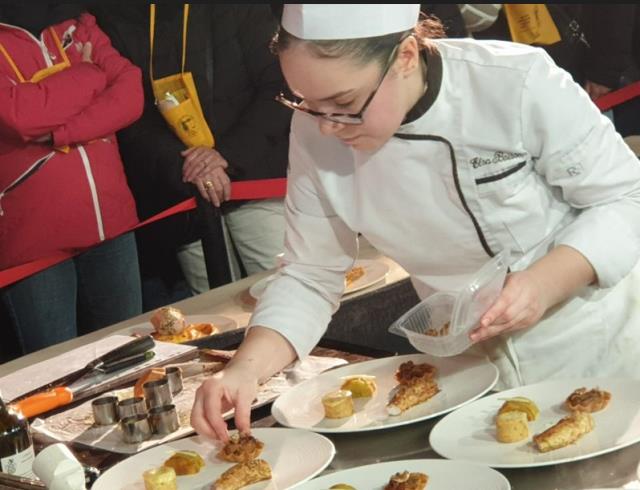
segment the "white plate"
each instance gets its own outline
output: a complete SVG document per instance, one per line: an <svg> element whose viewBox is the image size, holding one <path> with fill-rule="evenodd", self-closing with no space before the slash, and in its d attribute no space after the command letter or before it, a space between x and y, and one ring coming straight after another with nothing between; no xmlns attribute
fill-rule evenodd
<svg viewBox="0 0 640 490"><path fill-rule="evenodd" d="M389 271L389 266L382 262L374 260L357 260L353 267L363 267L365 272L363 276L358 279L345 288L344 294L347 295L366 288L384 280ZM267 286L277 275L273 274L258 281L249 289L249 294L256 300L260 298Z"/></svg>
<svg viewBox="0 0 640 490"><path fill-rule="evenodd" d="M249 486L253 490L269 490L284 489L308 480L323 471L333 459L335 452L334 444L324 436L306 431L278 428L253 429L252 434L266 445L259 458L266 460L271 467L273 476L272 480ZM93 490L144 490L142 472L159 466L175 452L181 450L190 450L198 452L205 460L206 466L196 475L177 477L179 490L194 490L209 489L214 481L233 464L220 460L215 456L221 447L218 443L196 436L167 443L137 454L115 465L101 476L92 487Z"/></svg>
<svg viewBox="0 0 640 490"><path fill-rule="evenodd" d="M430 444L435 451L446 458L480 463L499 468L537 467L581 460L614 451L640 441L640 380L590 378L586 379L554 380L509 390L483 398L458 410L439 421L430 433ZM528 425L532 436L541 432L553 425L568 413L562 406L565 399L576 389L581 387L598 388L611 392L612 398L608 407L604 410L593 414L595 429L572 445L545 453L537 452L530 439L508 444L496 442L494 417L506 397L520 396L530 398L538 405L540 412L539 418Z"/></svg>
<svg viewBox="0 0 640 490"><path fill-rule="evenodd" d="M296 490L327 490L332 485L339 483L346 483L359 490L383 490L392 475L401 471L420 472L425 473L428 477L427 490L510 490L511 486L505 477L493 469L476 464L433 459L395 461L368 465L332 473L315 479L296 487Z"/></svg>
<svg viewBox="0 0 640 490"><path fill-rule="evenodd" d="M238 327L238 323L234 320L228 317L220 315L185 315L186 324L210 323L216 326L219 330L215 333L220 333L235 329ZM154 327L148 322L133 325L115 333L122 335L128 335L139 334L144 335L149 334L155 331Z"/></svg>
<svg viewBox="0 0 640 490"><path fill-rule="evenodd" d="M368 431L406 425L441 415L481 396L494 386L498 378L497 368L484 358L469 356L459 356L448 358L436 358L422 353L367 361L331 370L298 385L288 392L280 396L272 406L272 414L279 423L285 426L310 430L325 433L354 432ZM399 365L411 359L416 363L428 362L438 368L437 381L441 391L431 399L410 409L398 416L388 416L386 409L390 392L397 384L394 375ZM355 411L353 416L342 419L325 419L321 399L323 395L340 387L342 383L342 376L365 374L376 376L377 391L372 398L354 399Z"/></svg>

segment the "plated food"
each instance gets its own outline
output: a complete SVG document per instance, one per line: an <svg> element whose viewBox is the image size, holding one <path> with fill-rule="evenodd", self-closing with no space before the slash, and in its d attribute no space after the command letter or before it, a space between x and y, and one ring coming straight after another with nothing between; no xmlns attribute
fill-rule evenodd
<svg viewBox="0 0 640 490"><path fill-rule="evenodd" d="M575 443L584 435L590 432L594 429L595 425L593 418L590 413L577 411L565 417L557 423L543 432L534 436L533 441L540 452L546 452L558 449Z"/></svg>
<svg viewBox="0 0 640 490"><path fill-rule="evenodd" d="M264 447L264 443L258 440L250 434L233 433L230 437L228 442L220 451L216 456L220 459L229 462L247 462L258 458L260 455Z"/></svg>
<svg viewBox="0 0 640 490"><path fill-rule="evenodd" d="M398 383L396 390L387 406L388 413L393 416L399 415L403 412L421 403L428 401L440 391L437 383L434 378L436 374L437 370L434 366L428 363L414 364L413 361L407 361L399 366L396 376Z"/></svg>
<svg viewBox="0 0 640 490"><path fill-rule="evenodd" d="M239 463L226 470L216 481L211 488L213 490L238 490L254 483L271 479L272 475L271 469L269 465L266 461L259 459Z"/></svg>
<svg viewBox="0 0 640 490"><path fill-rule="evenodd" d="M426 474L419 472L402 471L395 474L391 477L389 483L386 485L384 490L424 490L428 481L428 477Z"/></svg>
<svg viewBox="0 0 640 490"><path fill-rule="evenodd" d="M348 287L352 285L357 280L364 276L365 272L365 268L360 266L356 266L351 269L345 274L345 286Z"/></svg>
<svg viewBox="0 0 640 490"><path fill-rule="evenodd" d="M606 391L600 390L596 388L589 390L583 387L577 389L569 396L565 402L567 408L572 411L582 411L591 413L600 411L605 409L611 399L611 394Z"/></svg>
<svg viewBox="0 0 640 490"><path fill-rule="evenodd" d="M156 310L149 319L155 330L151 334L156 340L165 342L176 343L182 343L209 336L218 332L218 328L214 325L210 323L203 323L187 324L185 317L179 309L171 307L163 307Z"/></svg>
<svg viewBox="0 0 640 490"><path fill-rule="evenodd" d="M205 463L201 455L194 451L188 451L179 451L175 453L168 459L164 462L163 466L171 468L174 470L177 476L192 475L199 473L205 465Z"/></svg>

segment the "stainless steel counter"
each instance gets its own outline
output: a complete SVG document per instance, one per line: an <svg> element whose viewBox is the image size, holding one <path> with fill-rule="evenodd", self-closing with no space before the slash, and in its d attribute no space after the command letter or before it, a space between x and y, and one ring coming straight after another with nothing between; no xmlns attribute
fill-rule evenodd
<svg viewBox="0 0 640 490"><path fill-rule="evenodd" d="M536 468L506 469L497 469L510 481L513 490L585 490L640 489L640 443L627 448L604 455L576 462ZM430 448L428 440L429 432L438 419L393 429L349 434L333 434L327 435L336 445L337 455L324 473L380 462L406 459L441 458Z"/></svg>

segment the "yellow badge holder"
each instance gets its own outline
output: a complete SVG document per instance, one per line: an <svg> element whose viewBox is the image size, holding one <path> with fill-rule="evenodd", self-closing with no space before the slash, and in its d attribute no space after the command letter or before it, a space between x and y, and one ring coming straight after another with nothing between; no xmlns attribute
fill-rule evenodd
<svg viewBox="0 0 640 490"><path fill-rule="evenodd" d="M49 67L40 70L33 74L31 78L27 80L20 71L12 58L0 42L0 52L2 53L13 70L20 83L37 83L46 78L70 67L71 65L66 53L62 46L60 41L54 29L50 26L49 30L63 61ZM55 150L65 153L67 153L71 150L69 146L56 147Z"/></svg>
<svg viewBox="0 0 640 490"><path fill-rule="evenodd" d="M512 40L512 41L527 44L550 45L559 42L561 37L557 28L545 4L504 4L504 8Z"/></svg>
<svg viewBox="0 0 640 490"><path fill-rule="evenodd" d="M203 146L212 148L215 142L213 135L207 123L202 110L193 77L191 72L185 72L188 17L189 13L189 4L184 4L183 21L182 52L181 73L154 80L153 73L153 59L155 24L155 4L150 4L150 58L149 67L151 84L156 104L160 112L178 138L188 147Z"/></svg>

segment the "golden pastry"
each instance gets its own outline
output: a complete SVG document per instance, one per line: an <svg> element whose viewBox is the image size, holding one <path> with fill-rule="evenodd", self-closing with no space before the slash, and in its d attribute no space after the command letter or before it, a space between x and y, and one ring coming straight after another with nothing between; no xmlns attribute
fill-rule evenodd
<svg viewBox="0 0 640 490"><path fill-rule="evenodd" d="M394 416L398 415L412 407L428 400L437 394L440 390L436 382L428 376L423 378L417 378L407 383L400 384L392 399L387 406L387 411L390 415Z"/></svg>
<svg viewBox="0 0 640 490"><path fill-rule="evenodd" d="M162 307L155 311L150 318L150 322L153 326L158 334L163 335L173 335L181 333L186 328L186 322L183 314L179 309L171 307Z"/></svg>
<svg viewBox="0 0 640 490"><path fill-rule="evenodd" d="M235 433L230 437L228 442L217 455L217 457L225 461L232 462L246 462L258 458L264 448L264 444L248 434L243 434Z"/></svg>
<svg viewBox="0 0 640 490"><path fill-rule="evenodd" d="M584 435L593 430L595 423L590 413L577 411L565 417L553 426L541 433L534 436L533 440L537 448L541 452L546 452L564 447L574 443Z"/></svg>
<svg viewBox="0 0 640 490"><path fill-rule="evenodd" d="M350 391L352 394L353 398L362 398L371 397L376 393L377 388L375 380L375 376L359 375L361 376L353 376L345 378L343 383L340 389Z"/></svg>
<svg viewBox="0 0 640 490"><path fill-rule="evenodd" d="M177 483L176 474L173 468L163 466L161 467L152 469L144 472L143 475L145 490L177 490Z"/></svg>
<svg viewBox="0 0 640 490"><path fill-rule="evenodd" d="M269 465L266 461L259 459L237 464L225 471L214 483L210 490L237 490L254 483L272 478L272 473Z"/></svg>
<svg viewBox="0 0 640 490"><path fill-rule="evenodd" d="M328 488L331 490L356 490L355 487L352 486L347 484L341 483L337 483L339 484L335 484Z"/></svg>
<svg viewBox="0 0 640 490"><path fill-rule="evenodd" d="M350 391L344 390L337 390L327 394L322 398L322 402L325 413L325 417L332 419L336 419L351 416L354 412L354 408L352 394Z"/></svg>
<svg viewBox="0 0 640 490"><path fill-rule="evenodd" d="M395 376L397 381L402 384L407 383L417 378L432 378L436 375L437 371L436 367L427 363L415 364L411 360L401 364L396 372Z"/></svg>
<svg viewBox="0 0 640 490"><path fill-rule="evenodd" d="M581 411L593 413L605 409L611 399L611 395L609 392L595 388L595 389L588 390L583 387L576 390L569 396L565 402L566 407L571 411Z"/></svg>
<svg viewBox="0 0 640 490"><path fill-rule="evenodd" d="M504 443L511 443L523 440L529 437L529 431L527 413L520 411L509 411L507 412L499 413L496 419L496 436L498 441Z"/></svg>
<svg viewBox="0 0 640 490"><path fill-rule="evenodd" d="M395 474L391 477L389 483L384 488L384 490L424 490L428 481L428 477L425 473L403 471Z"/></svg>
<svg viewBox="0 0 640 490"><path fill-rule="evenodd" d="M530 399L523 397L515 397L506 400L499 410L498 415L509 412L517 411L524 412L527 416L527 421L532 421L536 420L539 414L539 410L536 404Z"/></svg>
<svg viewBox="0 0 640 490"><path fill-rule="evenodd" d="M164 462L164 466L173 468L178 476L197 474L205 465L203 458L197 453L193 451L178 451L172 455L169 459Z"/></svg>
<svg viewBox="0 0 640 490"><path fill-rule="evenodd" d="M365 272L364 267L354 267L346 273L345 278L345 283L346 287L348 287L363 276L364 276Z"/></svg>

